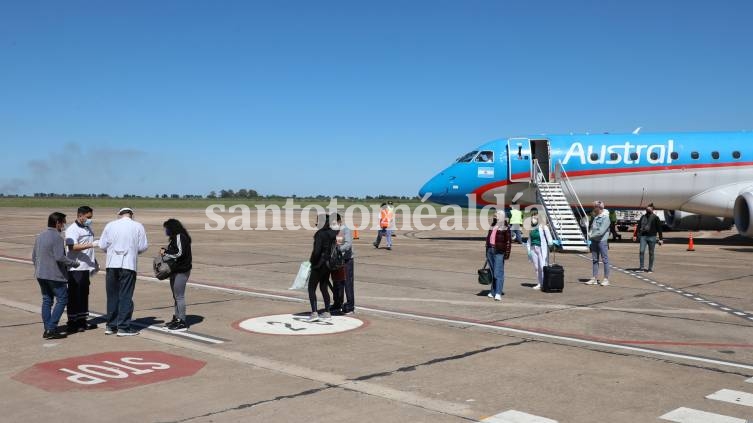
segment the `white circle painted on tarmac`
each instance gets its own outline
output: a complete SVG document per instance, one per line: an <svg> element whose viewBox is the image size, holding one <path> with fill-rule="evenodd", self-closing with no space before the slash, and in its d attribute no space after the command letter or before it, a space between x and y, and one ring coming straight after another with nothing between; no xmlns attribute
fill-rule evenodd
<svg viewBox="0 0 753 423"><path fill-rule="evenodd" d="M308 316L302 315L283 314L281 315L274 315L251 318L243 321L237 325L244 330L257 333L279 335L320 335L340 333L359 328L365 323L362 320L348 316L333 316L329 319L312 322L307 322Z"/></svg>

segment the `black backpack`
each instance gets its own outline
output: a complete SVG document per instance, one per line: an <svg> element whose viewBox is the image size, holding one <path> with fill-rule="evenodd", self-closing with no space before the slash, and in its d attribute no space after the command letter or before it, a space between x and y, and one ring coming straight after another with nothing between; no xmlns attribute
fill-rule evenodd
<svg viewBox="0 0 753 423"><path fill-rule="evenodd" d="M346 255L341 252L339 248L337 248L336 240L333 240L329 247L329 253L325 262L326 267L331 271L335 271L340 269L344 266L347 261Z"/></svg>

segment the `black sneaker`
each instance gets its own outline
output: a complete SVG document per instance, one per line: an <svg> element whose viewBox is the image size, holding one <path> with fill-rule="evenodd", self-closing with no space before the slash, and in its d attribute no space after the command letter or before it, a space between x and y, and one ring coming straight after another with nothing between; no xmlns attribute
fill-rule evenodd
<svg viewBox="0 0 753 423"><path fill-rule="evenodd" d="M177 322L180 320L174 315L172 317L172 320L164 325L164 327L168 329Z"/></svg>
<svg viewBox="0 0 753 423"><path fill-rule="evenodd" d="M140 331L137 330L129 327L129 328L117 331L117 335L118 337L129 336L134 336L139 335Z"/></svg>
<svg viewBox="0 0 753 423"><path fill-rule="evenodd" d="M178 320L167 327L168 330L174 332L184 332L188 330L188 327L185 321L178 319Z"/></svg>
<svg viewBox="0 0 753 423"><path fill-rule="evenodd" d="M63 339L67 337L67 335L65 332L49 331L45 330L43 334L43 338L46 339Z"/></svg>
<svg viewBox="0 0 753 423"><path fill-rule="evenodd" d="M94 323L86 322L84 323L83 324L83 328L86 330L93 330L98 328L98 325Z"/></svg>
<svg viewBox="0 0 753 423"><path fill-rule="evenodd" d="M115 334L118 332L117 329L118 328L106 327L105 331L105 335L110 335Z"/></svg>

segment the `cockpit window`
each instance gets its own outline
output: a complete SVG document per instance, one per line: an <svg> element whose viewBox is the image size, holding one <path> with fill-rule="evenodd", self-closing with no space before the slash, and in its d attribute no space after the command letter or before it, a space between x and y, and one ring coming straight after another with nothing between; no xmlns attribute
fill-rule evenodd
<svg viewBox="0 0 753 423"><path fill-rule="evenodd" d="M457 159L458 164L459 163L467 163L472 161L474 157L478 154L478 150L475 150L462 156Z"/></svg>
<svg viewBox="0 0 753 423"><path fill-rule="evenodd" d="M475 160L477 162L486 163L490 163L494 162L494 153L491 151L481 151L478 155Z"/></svg>

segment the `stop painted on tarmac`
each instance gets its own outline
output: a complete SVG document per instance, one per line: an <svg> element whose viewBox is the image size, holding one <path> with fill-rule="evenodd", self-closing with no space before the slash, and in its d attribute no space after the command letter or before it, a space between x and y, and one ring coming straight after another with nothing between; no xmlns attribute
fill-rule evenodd
<svg viewBox="0 0 753 423"><path fill-rule="evenodd" d="M309 315L280 314L282 315L273 315L250 318L237 323L237 327L242 330L255 333L274 335L324 335L341 333L357 329L364 325L364 321L350 316L333 316L329 319L312 322L307 321Z"/></svg>
<svg viewBox="0 0 753 423"><path fill-rule="evenodd" d="M14 380L48 391L55 392L77 390L95 390L114 391L193 375L205 366L206 362L157 351L129 351L127 352L110 352L69 358L36 364L14 376Z"/></svg>

